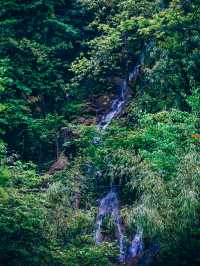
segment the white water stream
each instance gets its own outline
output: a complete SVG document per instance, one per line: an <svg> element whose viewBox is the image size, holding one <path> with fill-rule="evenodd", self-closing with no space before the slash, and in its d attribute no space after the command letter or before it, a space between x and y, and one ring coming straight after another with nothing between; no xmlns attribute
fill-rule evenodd
<svg viewBox="0 0 200 266"><path fill-rule="evenodd" d="M96 226L95 240L96 244L100 244L102 241L102 234L101 229L104 217L107 215L111 215L112 218L117 230L120 249L120 256L119 258L120 262L124 262L125 258L125 243L122 225L121 226L121 221L119 208L119 204L116 192L114 192L111 188L111 190L106 196L101 199L98 213L97 217Z"/></svg>
<svg viewBox="0 0 200 266"><path fill-rule="evenodd" d="M100 203L96 222L95 241L97 245L101 243L104 239L103 240L102 229L101 231L103 220L106 215L110 215L117 230L117 236L119 243L120 253L119 260L122 264L128 259L136 258L141 256L143 252L143 237L142 231L138 230L138 231L134 236L130 246L126 251L126 244L121 221L120 214L119 202L117 197L117 193L112 188L100 201ZM124 78L120 88L120 92L117 98L114 99L111 105L110 109L100 120L97 126L98 126L99 130L104 131L112 121L116 117L120 114L127 100L128 92L129 86L128 88L128 84L136 80L140 74L141 67L144 62L144 51L140 56L134 68L129 72L128 77ZM146 256L149 258L153 252L148 251L150 255ZM144 265L146 264L142 262Z"/></svg>
<svg viewBox="0 0 200 266"><path fill-rule="evenodd" d="M129 82L136 80L140 73L140 70L141 66L144 62L144 53L142 53L139 58L138 61L132 70L129 72L128 77L124 78L120 88L120 92L117 98L115 99L114 99L108 112L104 115L102 117L97 125L100 130L105 130L111 122L112 122L113 118L117 117L121 112L126 102L127 98L128 90L128 86Z"/></svg>

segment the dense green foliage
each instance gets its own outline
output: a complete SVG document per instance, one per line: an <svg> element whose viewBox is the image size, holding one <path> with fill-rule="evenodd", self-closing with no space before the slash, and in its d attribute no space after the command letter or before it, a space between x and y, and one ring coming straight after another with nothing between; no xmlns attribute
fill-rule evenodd
<svg viewBox="0 0 200 266"><path fill-rule="evenodd" d="M200 0L28 0L1 0L0 21L0 170L0 266L35 266L71 266L86 265L103 266L115 265L118 252L117 244L114 240L112 223L105 221L104 229L112 238L98 247L93 240L98 201L104 193L108 192L111 184L117 187L121 205L121 214L128 242L139 226L144 229L144 241L147 248L153 237L159 238L161 249L153 264L170 266L187 265L195 266L200 264L199 250L200 246L199 214L200 210L200 158L199 153L200 131ZM144 53L144 61L139 78L129 83L129 98L126 106L122 112L104 132L100 132L95 125L101 113L103 97L109 100L116 92L116 85L113 80L127 76L141 53ZM65 167L48 171L53 163L60 158L66 161Z"/></svg>

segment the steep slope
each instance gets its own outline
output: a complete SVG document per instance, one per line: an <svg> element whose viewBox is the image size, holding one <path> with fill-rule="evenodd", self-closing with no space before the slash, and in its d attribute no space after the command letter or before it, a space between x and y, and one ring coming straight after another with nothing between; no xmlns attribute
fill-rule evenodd
<svg viewBox="0 0 200 266"><path fill-rule="evenodd" d="M200 5L198 0L147 1L129 0L78 0L74 1L62 0L32 0L28 1L2 0L0 15L1 34L0 41L0 149L0 233L1 237L0 252L0 265L61 266L115 265L119 263L118 257L121 249L121 262L126 256L126 265L164 265L169 266L188 265L199 266L199 190L200 162L199 158L200 68ZM94 239L96 222L97 224L96 238L97 246ZM109 193L112 186L114 195Z"/></svg>

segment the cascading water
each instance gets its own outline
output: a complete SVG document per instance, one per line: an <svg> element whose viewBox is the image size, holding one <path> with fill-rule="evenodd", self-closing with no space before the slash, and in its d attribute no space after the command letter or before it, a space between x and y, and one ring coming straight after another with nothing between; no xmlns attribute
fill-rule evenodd
<svg viewBox="0 0 200 266"><path fill-rule="evenodd" d="M95 241L98 246L103 240L101 229L104 217L107 215L111 216L115 225L117 229L118 234L118 238L120 249L120 254L119 259L121 263L128 261L128 265L134 265L147 266L151 259L156 253L158 249L154 248L151 248L145 252L143 252L143 248L142 231L138 230L131 243L130 247L128 248L128 252L126 252L126 246L125 239L123 231L123 227L121 223L119 204L118 198L116 193L111 186L111 190L106 196L101 199L96 222ZM140 74L141 65L144 63L144 52L142 52L134 68L129 72L128 77L124 78L124 79L120 87L120 92L117 98L113 100L110 110L103 116L97 126L103 132L111 122L122 110L126 102L129 88L128 84L136 80ZM152 45L150 43L148 46Z"/></svg>
<svg viewBox="0 0 200 266"><path fill-rule="evenodd" d="M117 98L113 100L110 110L101 118L99 123L98 124L98 128L101 130L105 130L112 120L121 113L123 107L126 102L126 98L128 90L128 83L134 81L132 80L136 80L140 73L140 68L144 61L144 53L142 53L139 58L138 61L134 67L129 73L127 78L125 78L120 86L120 92Z"/></svg>
<svg viewBox="0 0 200 266"><path fill-rule="evenodd" d="M123 84L121 87L120 93L118 97L119 98L114 99L112 103L111 107L108 113L103 116L100 121L98 125L99 129L104 130L105 130L110 123L111 123L112 119L116 117L121 111L123 106L124 106L125 102L125 93L126 93L128 89L128 85L126 79L125 81L124 79Z"/></svg>
<svg viewBox="0 0 200 266"><path fill-rule="evenodd" d="M106 215L111 215L114 223L117 229L120 249L120 255L119 260L123 263L126 257L126 247L120 215L119 204L116 192L111 188L111 190L106 196L101 199L98 213L97 218L96 225L95 240L96 244L100 244L103 240L101 230L103 220ZM123 107L125 103L128 90L128 83L138 78L140 72L140 68L143 63L144 59L144 54L142 53L138 60L138 62L133 69L129 72L128 77L124 79L120 87L120 92L117 98L113 100L111 107L107 114L103 116L98 124L98 128L104 131L114 118L121 112ZM137 233L134 239L133 239L131 247L129 249L129 254L133 257L141 251L142 247L142 235Z"/></svg>
<svg viewBox="0 0 200 266"><path fill-rule="evenodd" d="M96 227L95 240L96 244L100 244L102 241L101 227L103 222L104 217L107 215L111 215L112 218L115 225L117 229L120 248L120 256L119 258L120 262L124 262L125 258L125 244L123 230L121 223L119 207L119 204L116 192L111 189L111 190L106 196L101 199L98 213L97 218Z"/></svg>
<svg viewBox="0 0 200 266"><path fill-rule="evenodd" d="M143 234L142 231L138 231L138 232L134 237L128 250L128 257L133 258L137 256L140 256L142 254L143 250L143 245L142 238Z"/></svg>
<svg viewBox="0 0 200 266"><path fill-rule="evenodd" d="M140 257L143 251L143 245L142 236L143 234L141 230L135 235L128 250L128 252L126 255L126 244L124 235L123 231L123 227L121 223L120 212L119 207L119 203L116 192L111 189L111 190L106 196L101 199L97 217L96 225L95 240L95 241L98 246L103 240L101 229L103 221L106 215L110 215L112 218L115 225L117 229L120 251L119 262L124 263L127 257L128 260Z"/></svg>

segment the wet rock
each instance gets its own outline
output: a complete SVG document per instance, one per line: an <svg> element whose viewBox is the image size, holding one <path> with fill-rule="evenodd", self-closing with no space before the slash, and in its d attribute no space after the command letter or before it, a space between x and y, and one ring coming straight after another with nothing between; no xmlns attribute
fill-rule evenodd
<svg viewBox="0 0 200 266"><path fill-rule="evenodd" d="M160 250L160 246L158 242L158 241L153 240L151 244L150 245L149 249L146 250L142 253L138 253L135 257L129 258L127 258L126 265L127 266L148 266L152 265L152 263L155 257L159 251Z"/></svg>
<svg viewBox="0 0 200 266"><path fill-rule="evenodd" d="M151 265L153 261L155 256L156 256L159 251L159 247L157 244L157 246L155 245L154 247L150 247L149 249L145 251L143 255L138 261L136 264L133 264L133 266L136 265L134 266L149 266Z"/></svg>
<svg viewBox="0 0 200 266"><path fill-rule="evenodd" d="M96 101L97 112L100 114L100 113L103 114L101 113L106 113L109 109L115 96L113 93L108 95L103 95L97 98Z"/></svg>
<svg viewBox="0 0 200 266"><path fill-rule="evenodd" d="M115 76L111 78L110 81L114 86L119 86L119 87L123 86L124 78L116 76Z"/></svg>
<svg viewBox="0 0 200 266"><path fill-rule="evenodd" d="M126 261L126 264L124 265L129 266L135 266L137 264L141 257L141 255L139 255L132 258L128 258Z"/></svg>

